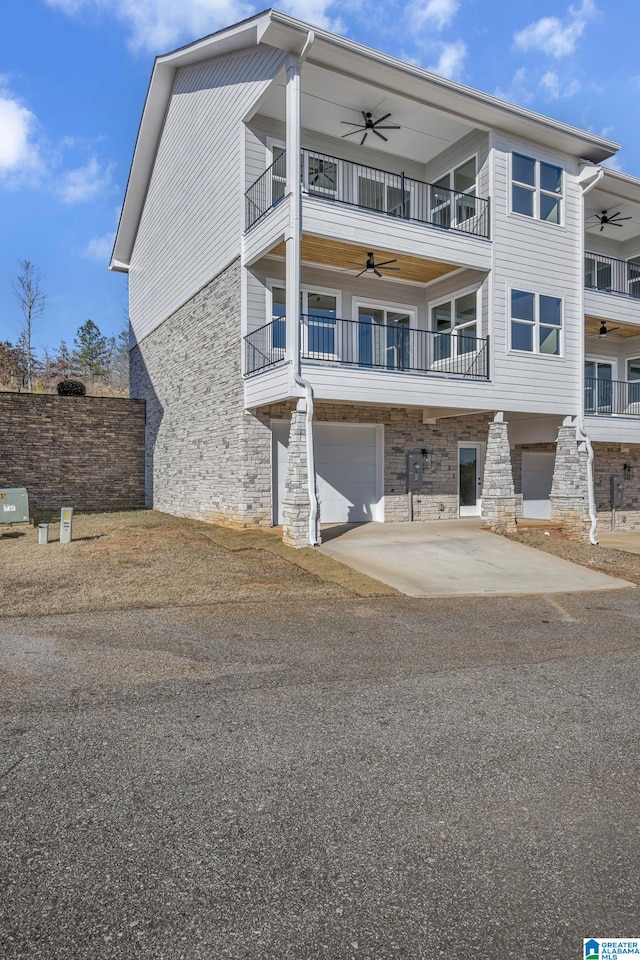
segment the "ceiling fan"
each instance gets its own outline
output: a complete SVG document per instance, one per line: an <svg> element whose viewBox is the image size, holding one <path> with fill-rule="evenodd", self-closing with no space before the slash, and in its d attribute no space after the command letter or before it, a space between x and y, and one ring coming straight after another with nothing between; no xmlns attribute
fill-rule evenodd
<svg viewBox="0 0 640 960"><path fill-rule="evenodd" d="M389 271L397 271L401 268L391 266L389 265L397 262L397 259L393 259L378 263L375 262L374 252L368 252L365 267L358 273L356 278L367 272L372 272L381 279L382 275L379 270L383 269Z"/></svg>
<svg viewBox="0 0 640 960"><path fill-rule="evenodd" d="M610 334L620 329L617 325L616 327L611 327L607 328L606 322L603 321L600 327L599 332L599 337L605 337Z"/></svg>
<svg viewBox="0 0 640 960"><path fill-rule="evenodd" d="M349 137L355 134L363 133L362 139L359 145L363 145L370 131L384 141L388 143L388 138L378 131L385 130L401 129L400 125L386 125L382 126L380 125L392 115L388 113L375 121L371 112L361 111L364 123L356 123L352 121L341 121L342 124L354 126L356 128L341 136L344 138Z"/></svg>
<svg viewBox="0 0 640 960"><path fill-rule="evenodd" d="M622 221L632 219L632 217L622 217L619 210L609 216L606 210L602 210L601 214L596 213L591 216L600 222L600 232L602 232L605 226L622 226Z"/></svg>

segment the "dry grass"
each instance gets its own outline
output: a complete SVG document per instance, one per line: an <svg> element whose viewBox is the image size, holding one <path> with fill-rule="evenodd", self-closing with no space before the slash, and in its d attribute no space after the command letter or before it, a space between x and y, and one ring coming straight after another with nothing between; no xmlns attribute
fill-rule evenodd
<svg viewBox="0 0 640 960"><path fill-rule="evenodd" d="M640 555L615 549L601 545L593 546L589 543L573 541L557 536L547 536L541 534L514 535L513 539L526 545L545 551L561 558L603 573L640 585Z"/></svg>
<svg viewBox="0 0 640 960"><path fill-rule="evenodd" d="M0 597L0 615L9 616L205 604L221 602L362 597L397 593L393 589L369 578L312 549L294 550L283 545L280 539L269 531L257 529L239 531L149 511L74 515L72 544L59 544L59 523L50 523L48 546L38 544L38 528L16 528L0 536L0 563L2 570L2 591ZM35 517L37 523L51 519L43 515Z"/></svg>

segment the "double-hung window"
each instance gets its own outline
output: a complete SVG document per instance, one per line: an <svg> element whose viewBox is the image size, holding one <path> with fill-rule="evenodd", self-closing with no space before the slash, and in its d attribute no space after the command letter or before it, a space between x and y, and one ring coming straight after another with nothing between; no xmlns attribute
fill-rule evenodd
<svg viewBox="0 0 640 960"><path fill-rule="evenodd" d="M512 212L551 223L561 224L564 177L562 167L534 159L515 152L512 155L512 185L511 206Z"/></svg>
<svg viewBox="0 0 640 960"><path fill-rule="evenodd" d="M535 353L553 356L560 356L562 351L563 305L562 298L518 290L511 290L510 303L511 349L515 351Z"/></svg>

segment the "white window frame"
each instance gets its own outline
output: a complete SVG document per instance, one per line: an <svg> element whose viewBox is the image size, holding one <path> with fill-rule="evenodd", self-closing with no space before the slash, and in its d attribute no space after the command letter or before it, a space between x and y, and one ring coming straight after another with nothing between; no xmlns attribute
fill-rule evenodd
<svg viewBox="0 0 640 960"><path fill-rule="evenodd" d="M316 285L302 284L301 289L302 302L299 317L300 321L303 315L308 318L308 294L318 294L336 297L336 323L334 341L337 346L338 339L338 324L341 318L342 306L342 291L335 289L327 288ZM269 278L266 282L266 315L269 323L273 318L273 287L286 290L286 280ZM305 320L301 325L301 347L303 352L308 352L308 324ZM322 359L340 359L335 351L333 354L322 354Z"/></svg>
<svg viewBox="0 0 640 960"><path fill-rule="evenodd" d="M394 207L389 198L389 190L401 191L401 187L394 183L386 182L387 172L373 168L361 167L355 164L352 174L352 193L355 204L361 209L374 213L379 212L398 219L410 219L413 199L410 187L411 178L407 177L405 181L405 207L401 213L395 213L394 210L402 205L402 200ZM360 200L359 184L360 179L382 185L382 207L368 207L361 205ZM409 211L409 217L405 216L405 209ZM400 180L400 175L395 175Z"/></svg>
<svg viewBox="0 0 640 960"><path fill-rule="evenodd" d="M385 316L385 322L382 326L386 329L388 325L386 321L386 315L390 312L402 313L409 315L409 329L417 329L418 315L418 307L414 305L399 304L395 301L371 300L353 296L352 301L353 332L352 355L357 362L359 362L358 350L359 314L359 308L384 311ZM402 372L402 367L387 367L383 364L376 365L378 369L395 369ZM412 367L412 345L410 336L409 348L410 352L409 359L409 367Z"/></svg>
<svg viewBox="0 0 640 960"><path fill-rule="evenodd" d="M512 149L510 153L509 166L509 211L511 215L528 220L536 220L542 223L547 223L555 227L564 227L564 204L566 193L566 170L562 164L531 156L517 149ZM540 164L560 169L562 173L561 180L561 190L559 194L544 190L541 186ZM533 185L516 180L514 176L514 155L534 162L534 181ZM533 194L533 216L514 210L513 205L513 190L514 186ZM548 220L541 217L540 212L542 195L559 200L559 215L557 224L552 220Z"/></svg>
<svg viewBox="0 0 640 960"><path fill-rule="evenodd" d="M452 322L454 317L453 308L455 301L471 294L476 293L476 318L475 323L477 328L476 337L476 344L482 337L482 286L471 285L449 295L440 297L428 302L428 328L431 332L433 348L435 354L435 345L438 332L433 325L432 313L435 308L447 303L452 304ZM431 366L436 369L440 367L444 368L453 360L459 357L469 357L477 355L478 349L464 353L458 353L458 341L455 332L457 328L454 324L449 334L453 337L451 356L438 360L434 360ZM465 325L459 329L464 330Z"/></svg>
<svg viewBox="0 0 640 960"><path fill-rule="evenodd" d="M598 364L607 364L611 366L611 382L616 381L619 374L619 363L618 358L611 356L603 356L585 355L584 360L584 366L588 363L594 363L596 366L596 374L595 379L597 383L600 379L598 375ZM595 403L596 409L595 413L601 413L605 415L612 415L610 410L605 409L607 404L601 403L599 394L600 388L596 386L596 392ZM611 407L611 400L608 405ZM586 370L585 372L585 380L586 378ZM594 413L589 414L594 416Z"/></svg>
<svg viewBox="0 0 640 960"><path fill-rule="evenodd" d="M559 361L565 359L565 338L566 316L565 297L545 290L526 289L522 286L513 286L507 287L507 312L508 334L507 340L509 353L518 356L541 357L550 361ZM521 324L529 324L533 330L533 347L531 351L514 348L512 344L512 325L514 321L512 314L512 291L534 295L534 320L530 322L515 318L515 322ZM561 325L557 327L547 324L540 324L540 296L552 297L561 301ZM547 353L540 350L540 330L541 326L560 330L559 342L560 348L558 355Z"/></svg>
<svg viewBox="0 0 640 960"><path fill-rule="evenodd" d="M640 299L640 253L636 253L626 257L627 269L627 292L628 296L634 299ZM632 262L636 265L635 261L638 261L639 270L639 274L638 278L631 279L629 275L629 268ZM632 284L637 284L638 294L632 294L631 291Z"/></svg>
<svg viewBox="0 0 640 960"><path fill-rule="evenodd" d="M431 182L429 189L429 217L433 218L435 214L448 207L450 211L450 217L449 228L457 228L462 224L467 223L470 217L459 221L455 215L455 209L451 209L451 203L455 204L454 197L467 195L478 197L479 156L477 152L470 155L464 160L454 166L437 178L436 182ZM475 180L471 187L467 190L456 193L454 187L454 175L456 171L470 162L473 159L475 166ZM438 189L438 184L448 177L450 194L448 202L435 207L432 200L432 191ZM478 216L477 206L474 216ZM431 223L438 224L432 218Z"/></svg>
<svg viewBox="0 0 640 960"><path fill-rule="evenodd" d="M282 140L275 138L267 137L266 145L267 155L267 169L275 162L274 149L276 148L280 149L286 153L286 143ZM285 167L285 175L278 177L272 176L272 184L277 182L282 183L282 197L278 198L277 204L287 195L286 172Z"/></svg>

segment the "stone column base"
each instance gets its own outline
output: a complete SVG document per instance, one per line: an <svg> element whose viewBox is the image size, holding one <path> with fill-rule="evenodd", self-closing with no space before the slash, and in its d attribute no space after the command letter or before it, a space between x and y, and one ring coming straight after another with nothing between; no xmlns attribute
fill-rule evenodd
<svg viewBox="0 0 640 960"><path fill-rule="evenodd" d="M310 546L310 517L311 505L309 497L306 440L306 404L304 400L299 400L297 409L292 413L289 438L287 479L286 477L286 491L282 506L283 520L283 542L288 545L297 548ZM320 543L319 514L316 519L316 542Z"/></svg>
<svg viewBox="0 0 640 960"><path fill-rule="evenodd" d="M500 497L482 496L482 523L493 531L502 535L515 534L516 530L516 496Z"/></svg>

